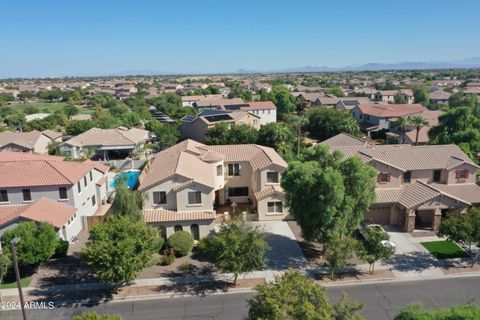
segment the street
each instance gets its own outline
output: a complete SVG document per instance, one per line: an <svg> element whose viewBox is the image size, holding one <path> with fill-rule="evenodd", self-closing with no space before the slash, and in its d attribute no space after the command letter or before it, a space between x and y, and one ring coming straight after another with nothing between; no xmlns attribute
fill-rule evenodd
<svg viewBox="0 0 480 320"><path fill-rule="evenodd" d="M329 287L327 291L330 297L335 299L345 292L365 305L363 311L367 319L377 320L392 319L398 309L406 304L420 301L431 307L443 307L454 304L463 303L479 303L480 295L480 277L465 277L439 280L430 280L390 283L366 284L347 286ZM192 296L187 297L151 299L147 300L111 302L92 307L81 306L77 307L63 307L52 310L28 311L29 319L42 320L69 319L72 315L76 315L86 311L96 311L100 313L120 314L126 319L146 319L243 319L247 313L246 300L254 293L234 293L232 294L216 294L203 297ZM21 314L19 310L2 312L1 319L21 319Z"/></svg>

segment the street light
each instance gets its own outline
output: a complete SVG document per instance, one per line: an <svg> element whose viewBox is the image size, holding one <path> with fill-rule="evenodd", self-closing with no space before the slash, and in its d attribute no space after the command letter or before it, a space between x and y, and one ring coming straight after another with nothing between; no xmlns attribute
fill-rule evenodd
<svg viewBox="0 0 480 320"><path fill-rule="evenodd" d="M12 251L12 255L15 272L18 288L21 306L23 317L24 320L27 320L24 304L23 294L21 286L19 270L17 261L16 252L16 245L19 243L20 239L19 237L15 237L10 241Z"/></svg>

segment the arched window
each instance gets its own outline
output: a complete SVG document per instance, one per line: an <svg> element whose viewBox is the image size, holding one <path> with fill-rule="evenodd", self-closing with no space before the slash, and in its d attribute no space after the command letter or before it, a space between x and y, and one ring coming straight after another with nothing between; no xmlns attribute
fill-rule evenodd
<svg viewBox="0 0 480 320"><path fill-rule="evenodd" d="M174 228L174 232L181 231L183 230L183 227L180 225L175 225Z"/></svg>
<svg viewBox="0 0 480 320"><path fill-rule="evenodd" d="M166 242L167 238L166 227L164 226L160 226L159 229L160 235Z"/></svg>
<svg viewBox="0 0 480 320"><path fill-rule="evenodd" d="M192 224L190 227L190 231L192 236L194 240L200 240L199 226L196 224Z"/></svg>

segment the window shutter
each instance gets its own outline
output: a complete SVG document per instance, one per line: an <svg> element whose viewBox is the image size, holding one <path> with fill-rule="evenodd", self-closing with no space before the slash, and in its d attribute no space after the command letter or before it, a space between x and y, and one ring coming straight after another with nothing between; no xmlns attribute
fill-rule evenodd
<svg viewBox="0 0 480 320"><path fill-rule="evenodd" d="M377 177L377 182L381 182L381 174L382 176L381 172Z"/></svg>
<svg viewBox="0 0 480 320"><path fill-rule="evenodd" d="M458 170L456 170L455 177L457 180L460 176L460 171Z"/></svg>
<svg viewBox="0 0 480 320"><path fill-rule="evenodd" d="M469 177L469 170L465 170L465 178L468 179Z"/></svg>
<svg viewBox="0 0 480 320"><path fill-rule="evenodd" d="M391 180L391 175L389 174L387 174L387 182L390 182Z"/></svg>

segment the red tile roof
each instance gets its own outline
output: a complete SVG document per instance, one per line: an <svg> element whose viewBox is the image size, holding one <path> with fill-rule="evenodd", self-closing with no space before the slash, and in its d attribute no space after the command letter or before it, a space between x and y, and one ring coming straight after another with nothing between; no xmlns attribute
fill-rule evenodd
<svg viewBox="0 0 480 320"><path fill-rule="evenodd" d="M170 210L162 209L144 209L144 221L148 223L157 222L174 222L202 220L213 220L217 217L215 211L196 211L178 212Z"/></svg>

